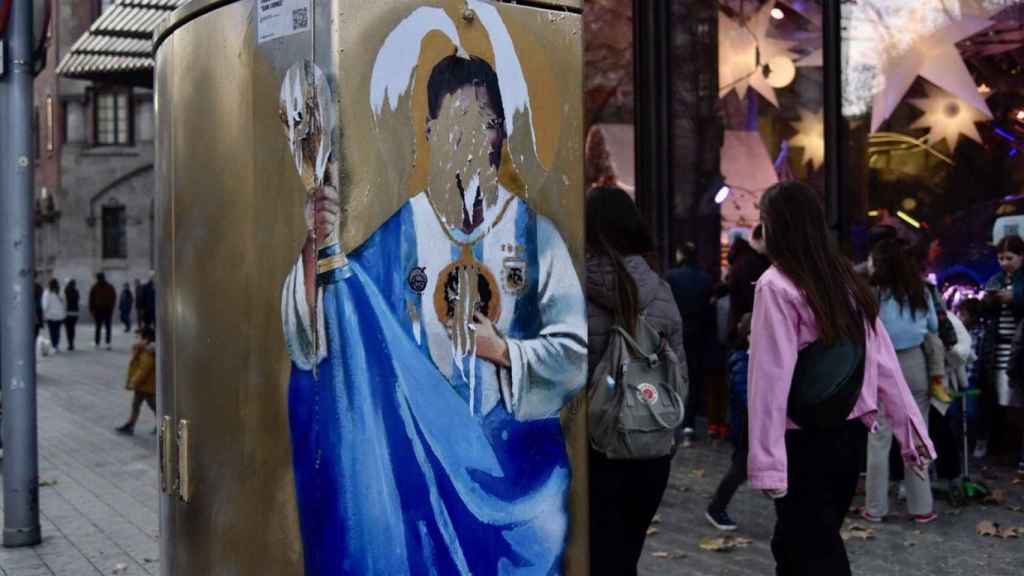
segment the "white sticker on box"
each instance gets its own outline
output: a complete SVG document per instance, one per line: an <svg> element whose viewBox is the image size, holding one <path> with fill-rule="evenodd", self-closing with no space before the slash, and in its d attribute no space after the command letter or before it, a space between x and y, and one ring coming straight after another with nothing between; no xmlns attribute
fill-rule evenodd
<svg viewBox="0 0 1024 576"><path fill-rule="evenodd" d="M311 0L258 0L258 41L261 43L293 34L309 31L312 23Z"/></svg>

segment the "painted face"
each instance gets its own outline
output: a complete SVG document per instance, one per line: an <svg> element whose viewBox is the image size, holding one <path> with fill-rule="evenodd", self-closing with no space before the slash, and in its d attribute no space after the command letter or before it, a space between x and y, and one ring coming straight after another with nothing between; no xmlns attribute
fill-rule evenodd
<svg viewBox="0 0 1024 576"><path fill-rule="evenodd" d="M503 136L501 120L493 110L485 88L467 85L444 97L437 118L428 122L428 138L430 149L429 198L449 229L470 233L496 216L498 191L498 173Z"/></svg>
<svg viewBox="0 0 1024 576"><path fill-rule="evenodd" d="M1022 263L1024 263L1024 256L1009 252L1002 252L998 254L998 262L1002 270L1008 274L1012 274L1021 268Z"/></svg>

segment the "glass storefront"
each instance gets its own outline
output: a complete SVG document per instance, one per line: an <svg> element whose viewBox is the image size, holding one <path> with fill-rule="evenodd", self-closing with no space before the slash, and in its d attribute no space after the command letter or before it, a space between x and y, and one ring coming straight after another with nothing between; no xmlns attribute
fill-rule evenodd
<svg viewBox="0 0 1024 576"><path fill-rule="evenodd" d="M830 3L818 0L672 0L663 5L670 24L663 29L642 30L643 0L592 0L586 10L586 81L589 182L635 186L639 203L644 193L671 197L672 232L659 238L662 250L671 254L685 241L719 238L723 253L736 237L748 236L758 217L757 202L765 190L780 179L800 179L843 205L841 234L853 257L864 259L871 228L892 225L908 240L928 247L929 270L943 286L978 287L997 269L991 246L1003 233L1024 227L1024 4L1019 0L843 0L837 25L840 32L826 39ZM673 168L669 184L644 179L644 156L633 157L648 139L644 130L663 130ZM664 122L643 123L649 91L667 90L670 107ZM837 156L825 157L826 111L834 109L841 141ZM834 101L826 103L826 64L831 54L842 63ZM666 81L636 72L647 68L644 58L665 58ZM701 235L699 215L710 212L720 215L718 232ZM640 48L647 33L669 36L653 50ZM698 46L708 38L712 48L707 55ZM700 103L704 90L710 91L710 106ZM644 182L658 182L660 190L648 191ZM833 183L825 182L832 167L838 172Z"/></svg>
<svg viewBox="0 0 1024 576"><path fill-rule="evenodd" d="M892 225L906 238L927 247L929 271L943 287L961 287L947 294L976 289L998 270L991 246L1004 234L1018 232L1023 218L1024 161L1020 154L1024 145L1024 7L1019 0L860 0L843 4L843 113L850 129L848 192L854 219L853 242L862 252L872 227Z"/></svg>

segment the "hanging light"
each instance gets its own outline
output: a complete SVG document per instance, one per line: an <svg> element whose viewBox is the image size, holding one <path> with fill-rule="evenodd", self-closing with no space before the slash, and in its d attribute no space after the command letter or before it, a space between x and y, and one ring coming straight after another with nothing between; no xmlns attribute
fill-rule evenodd
<svg viewBox="0 0 1024 576"><path fill-rule="evenodd" d="M778 20L782 20L785 18L785 14L783 10L777 7L771 9L770 14L773 19Z"/></svg>
<svg viewBox="0 0 1024 576"><path fill-rule="evenodd" d="M921 228L921 223L917 220L912 217L901 210L897 212L897 216L902 220L913 227L918 229Z"/></svg>
<svg viewBox="0 0 1024 576"><path fill-rule="evenodd" d="M792 83L796 75L796 67L792 59L786 56L778 56L771 59L764 69L764 73L767 83L774 88L783 88Z"/></svg>
<svg viewBox="0 0 1024 576"><path fill-rule="evenodd" d="M716 193L714 200L716 204L722 204L727 199L731 192L731 188L726 184L722 184Z"/></svg>

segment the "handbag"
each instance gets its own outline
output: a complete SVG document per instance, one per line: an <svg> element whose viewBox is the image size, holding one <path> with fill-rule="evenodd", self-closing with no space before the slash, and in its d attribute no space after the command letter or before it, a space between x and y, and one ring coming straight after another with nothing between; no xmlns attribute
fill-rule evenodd
<svg viewBox="0 0 1024 576"><path fill-rule="evenodd" d="M862 390L865 362L865 347L845 339L841 339L830 345L819 339L799 352L792 379L787 408L789 419L804 429L833 430L842 427L856 404Z"/></svg>

